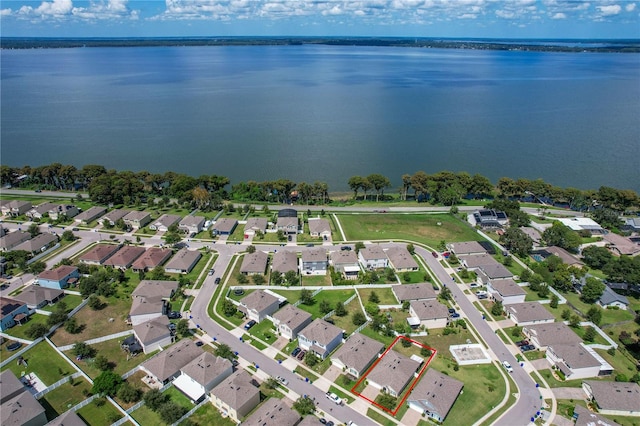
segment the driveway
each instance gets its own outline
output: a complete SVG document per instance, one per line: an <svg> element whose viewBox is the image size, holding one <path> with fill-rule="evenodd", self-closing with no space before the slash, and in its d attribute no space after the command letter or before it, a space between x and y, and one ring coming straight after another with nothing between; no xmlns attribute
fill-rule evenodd
<svg viewBox="0 0 640 426"><path fill-rule="evenodd" d="M420 420L424 420L421 415L421 414L416 411L416 410L409 408L404 415L401 420L401 424L404 426L413 426L417 425L420 421Z"/></svg>
<svg viewBox="0 0 640 426"><path fill-rule="evenodd" d="M554 396L558 399L563 399L586 400L586 396L582 388L566 387L562 387L558 388L554 388L552 389Z"/></svg>
<svg viewBox="0 0 640 426"><path fill-rule="evenodd" d="M323 377L332 382L336 382L334 381L342 374L342 370L337 367L333 365L331 365L327 371L323 374Z"/></svg>
<svg viewBox="0 0 640 426"><path fill-rule="evenodd" d="M363 390L361 393L361 395L373 401L377 397L380 392L380 390L371 385L367 385Z"/></svg>

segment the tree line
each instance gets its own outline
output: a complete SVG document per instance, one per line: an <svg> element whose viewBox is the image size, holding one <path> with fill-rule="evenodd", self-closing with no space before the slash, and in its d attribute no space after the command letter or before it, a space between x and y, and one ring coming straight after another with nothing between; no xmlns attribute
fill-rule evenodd
<svg viewBox="0 0 640 426"><path fill-rule="evenodd" d="M94 202L101 204L138 204L157 197L175 198L181 203L189 203L198 208L218 208L225 200L285 203L297 201L303 204L325 204L330 202L328 185L324 182L297 182L287 179L281 179L258 182L252 180L240 182L229 187L232 181L227 177L213 174L196 177L173 172L157 173L108 170L102 165L86 165L80 168L70 165L52 164L35 167L28 166L20 167L0 166L0 184L18 187L67 191L87 191ZM514 179L507 177L501 177L495 185L484 175L459 172L442 171L432 174L420 171L413 174L402 174L401 179L402 184L397 190L401 200L428 201L433 204L454 206L466 198L483 199L497 197L526 200L548 204L557 203L578 210L600 207L618 212L633 208L640 208L640 198L635 191L602 186L597 190L584 190L554 186L540 179ZM376 201L390 199L384 192L393 187L390 178L377 172L366 176L351 176L347 182L355 200L361 194L365 200L374 195Z"/></svg>

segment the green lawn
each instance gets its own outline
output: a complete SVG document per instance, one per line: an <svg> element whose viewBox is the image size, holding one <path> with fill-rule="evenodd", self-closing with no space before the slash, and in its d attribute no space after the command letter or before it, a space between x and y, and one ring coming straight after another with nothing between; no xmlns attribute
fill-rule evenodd
<svg viewBox="0 0 640 426"><path fill-rule="evenodd" d="M296 373L302 376L303 377L305 377L314 382L318 380L318 376L310 372L306 369L299 366L297 366L294 371Z"/></svg>
<svg viewBox="0 0 640 426"><path fill-rule="evenodd" d="M15 337L29 340L33 340L26 335L27 330L34 324L42 324L47 325L48 316L36 313L29 316L27 322L25 322L21 325L16 324L16 325L5 331L5 333Z"/></svg>
<svg viewBox="0 0 640 426"><path fill-rule="evenodd" d="M324 275L302 275L302 286L331 286L331 277L328 273Z"/></svg>
<svg viewBox="0 0 640 426"><path fill-rule="evenodd" d="M103 405L99 407L96 405L94 399L94 402L88 404L76 412L89 426L106 426L110 425L124 416L110 403L108 401ZM147 425L160 424L158 423L147 423Z"/></svg>
<svg viewBox="0 0 640 426"><path fill-rule="evenodd" d="M571 419L573 415L573 412L576 406L579 405L587 409L586 401L582 400L567 400L559 399L556 400L557 404L557 413L567 419Z"/></svg>
<svg viewBox="0 0 640 426"><path fill-rule="evenodd" d="M169 396L173 402L174 402L185 408L187 411L193 408L194 406L190 399L186 396L179 390L173 386L171 386L163 393Z"/></svg>
<svg viewBox="0 0 640 426"><path fill-rule="evenodd" d="M357 290L364 304L368 302L371 293L375 292L379 299L378 304L383 305L394 305L399 303L395 296L390 288L386 288L366 289L362 288Z"/></svg>
<svg viewBox="0 0 640 426"><path fill-rule="evenodd" d="M270 320L266 319L253 326L248 332L249 334L259 338L265 342L270 344L277 340L277 333L275 332L275 328L273 324Z"/></svg>
<svg viewBox="0 0 640 426"><path fill-rule="evenodd" d="M614 324L620 322L633 320L634 316L628 310L602 309L602 320L600 325ZM581 300L579 295L575 293L562 293L569 303L576 307L582 314L586 314L593 305L585 303Z"/></svg>
<svg viewBox="0 0 640 426"><path fill-rule="evenodd" d="M358 326L354 325L352 320L352 316L354 312L362 311L360 304L357 298L356 298L344 307L347 311L347 315L341 317L334 315L331 318L336 326L341 329L348 334L350 334L357 329Z"/></svg>
<svg viewBox="0 0 640 426"><path fill-rule="evenodd" d="M82 302L83 298L81 296L70 294L66 294L61 300L66 304L68 311L72 310L78 306ZM54 303L56 304L46 306L40 309L51 312L56 311L58 303Z"/></svg>
<svg viewBox="0 0 640 426"><path fill-rule="evenodd" d="M330 392L334 393L344 400L346 400L348 404L352 402L356 399L350 394L346 394L335 387L334 386L330 386L329 391Z"/></svg>
<svg viewBox="0 0 640 426"><path fill-rule="evenodd" d="M300 299L300 290L272 290L273 292L278 294L286 298L289 303L292 304L296 302Z"/></svg>
<svg viewBox="0 0 640 426"><path fill-rule="evenodd" d="M209 426L213 425L218 426L236 426L236 423L231 420L227 417L223 418L219 411L211 404L204 404L189 417L189 420L199 426Z"/></svg>
<svg viewBox="0 0 640 426"><path fill-rule="evenodd" d="M582 379L570 380L566 380L562 381L554 377L550 369L539 370L540 375L543 377L551 388L564 387L571 387L580 388L582 385ZM534 378L535 381L535 375Z"/></svg>
<svg viewBox="0 0 640 426"><path fill-rule="evenodd" d="M348 390L351 390L352 388L357 382L350 379L347 375L341 374L335 381L336 384Z"/></svg>
<svg viewBox="0 0 640 426"><path fill-rule="evenodd" d="M369 408L367 411L366 416L374 420L379 424L383 425L384 426L393 426L397 424L383 416L373 409Z"/></svg>
<svg viewBox="0 0 640 426"><path fill-rule="evenodd" d="M613 366L615 370L613 376L617 374L623 374L628 377L632 377L637 371L634 363L627 357L618 350L617 349L612 357L606 350L595 349L597 353L605 359L609 364Z"/></svg>
<svg viewBox="0 0 640 426"><path fill-rule="evenodd" d="M67 383L48 393L40 400L41 405L47 409L47 417L52 419L67 411L87 398L83 393L84 392L89 393L92 386L84 379L79 377L75 379L73 384ZM53 417L49 416L53 413Z"/></svg>
<svg viewBox="0 0 640 426"><path fill-rule="evenodd" d="M600 334L596 333L596 335L593 341L589 342L585 341L586 344L598 344L607 345L609 344ZM584 340L584 336L587 327L579 327L577 328L572 328L573 331L577 334Z"/></svg>
<svg viewBox="0 0 640 426"><path fill-rule="evenodd" d="M150 426L163 425L165 424L157 413L145 405L143 405L131 413L131 416L142 426Z"/></svg>
<svg viewBox="0 0 640 426"><path fill-rule="evenodd" d="M227 292L225 288L225 293L227 293L227 297L228 297L233 300L238 301L239 301L253 292L257 290L254 289L243 289L243 293L239 295L235 294L233 290Z"/></svg>
<svg viewBox="0 0 640 426"><path fill-rule="evenodd" d="M59 355L47 342L43 341L33 347L22 355L28 366L21 365L17 365L17 362L12 362L2 367L2 370L10 369L17 377L21 377L23 372L26 374L30 373L34 373L48 386L53 384L65 376L75 373L77 371Z"/></svg>
<svg viewBox="0 0 640 426"><path fill-rule="evenodd" d="M313 318L320 318L324 316L319 309L321 299L322 300L326 300L334 308L339 301L344 302L355 293L355 290L326 290L328 291L323 291L318 294L314 296L315 302L313 305L308 305L302 304L298 305L299 308L304 310L312 314Z"/></svg>
<svg viewBox="0 0 640 426"><path fill-rule="evenodd" d="M403 240L414 241L435 247L443 240L447 242L481 240L480 236L466 223L448 214L414 214L410 215L398 214L341 214L337 216L348 240Z"/></svg>

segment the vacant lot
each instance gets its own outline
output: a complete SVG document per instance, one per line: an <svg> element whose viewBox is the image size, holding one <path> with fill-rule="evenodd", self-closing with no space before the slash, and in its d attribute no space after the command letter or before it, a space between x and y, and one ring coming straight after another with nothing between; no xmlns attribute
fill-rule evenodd
<svg viewBox="0 0 640 426"><path fill-rule="evenodd" d="M414 241L435 247L443 240L447 242L481 240L480 236L466 223L448 214L353 214L351 215L338 215L348 240L389 240L393 239Z"/></svg>

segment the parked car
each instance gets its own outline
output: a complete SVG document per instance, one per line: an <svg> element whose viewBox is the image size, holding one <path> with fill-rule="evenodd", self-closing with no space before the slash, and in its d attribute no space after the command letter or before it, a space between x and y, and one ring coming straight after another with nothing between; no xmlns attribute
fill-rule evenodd
<svg viewBox="0 0 640 426"><path fill-rule="evenodd" d="M310 244L306 244L306 247L314 247L314 244L312 243L308 243Z"/></svg>
<svg viewBox="0 0 640 426"><path fill-rule="evenodd" d="M437 258L438 257L438 253L436 251L432 251L431 253L434 258Z"/></svg>
<svg viewBox="0 0 640 426"><path fill-rule="evenodd" d="M327 391L326 396L327 398L335 403L335 404L340 405L342 404L342 400L337 394L328 392Z"/></svg>
<svg viewBox="0 0 640 426"><path fill-rule="evenodd" d="M529 344L528 340L525 339L517 342L516 341L516 346L520 347L522 346L529 345Z"/></svg>
<svg viewBox="0 0 640 426"><path fill-rule="evenodd" d="M71 231L77 232L75 231L79 231L79 228L75 227L71 229L73 230Z"/></svg>
<svg viewBox="0 0 640 426"><path fill-rule="evenodd" d="M353 249L349 246L342 246L341 249L343 251L350 251Z"/></svg>
<svg viewBox="0 0 640 426"><path fill-rule="evenodd" d="M196 341L195 345L199 347L203 346L204 344L203 342L198 340L199 341Z"/></svg>
<svg viewBox="0 0 640 426"><path fill-rule="evenodd" d="M288 235L288 240L289 242L292 241L292 236L290 235Z"/></svg>
<svg viewBox="0 0 640 426"><path fill-rule="evenodd" d="M448 309L449 314L453 314L457 311L453 308L448 308Z"/></svg>
<svg viewBox="0 0 640 426"><path fill-rule="evenodd" d="M282 384L282 385L287 386L289 382L284 378L280 376L278 376L277 375L276 380Z"/></svg>
<svg viewBox="0 0 640 426"><path fill-rule="evenodd" d="M320 418L319 422L322 424L326 424L325 425L327 424L327 420L324 418Z"/></svg>
<svg viewBox="0 0 640 426"><path fill-rule="evenodd" d="M21 347L22 345L22 343L18 342L14 342L6 346L6 349L9 351L15 351Z"/></svg>
<svg viewBox="0 0 640 426"><path fill-rule="evenodd" d="M178 319L182 318L182 316L181 312L177 311L172 311L167 314L167 315L169 319Z"/></svg>
<svg viewBox="0 0 640 426"><path fill-rule="evenodd" d="M508 361L504 360L506 361L502 361L502 364L505 369L510 373L513 373L513 369L511 365Z"/></svg>
<svg viewBox="0 0 640 426"><path fill-rule="evenodd" d="M533 345L524 345L520 347L520 348L522 352L526 352L528 351L535 350L535 346Z"/></svg>
<svg viewBox="0 0 640 426"><path fill-rule="evenodd" d="M449 316L452 318L459 318L460 316L460 314L456 312L453 313Z"/></svg>
<svg viewBox="0 0 640 426"><path fill-rule="evenodd" d="M214 282L215 284L219 284L221 280L219 276L218 278L216 278Z"/></svg>
<svg viewBox="0 0 640 426"><path fill-rule="evenodd" d="M480 284L476 283L477 282L472 282L471 284L470 282L470 287L472 288L476 288L480 287Z"/></svg>
<svg viewBox="0 0 640 426"><path fill-rule="evenodd" d="M297 347L291 352L291 356L296 357L301 351L302 350L298 347Z"/></svg>
<svg viewBox="0 0 640 426"><path fill-rule="evenodd" d="M245 324L244 329L247 330L248 330L253 327L256 323L256 321L254 320L250 320L249 322Z"/></svg>
<svg viewBox="0 0 640 426"><path fill-rule="evenodd" d="M303 360L307 352L308 351L303 350L302 349L298 355L297 354L297 359L299 360Z"/></svg>

